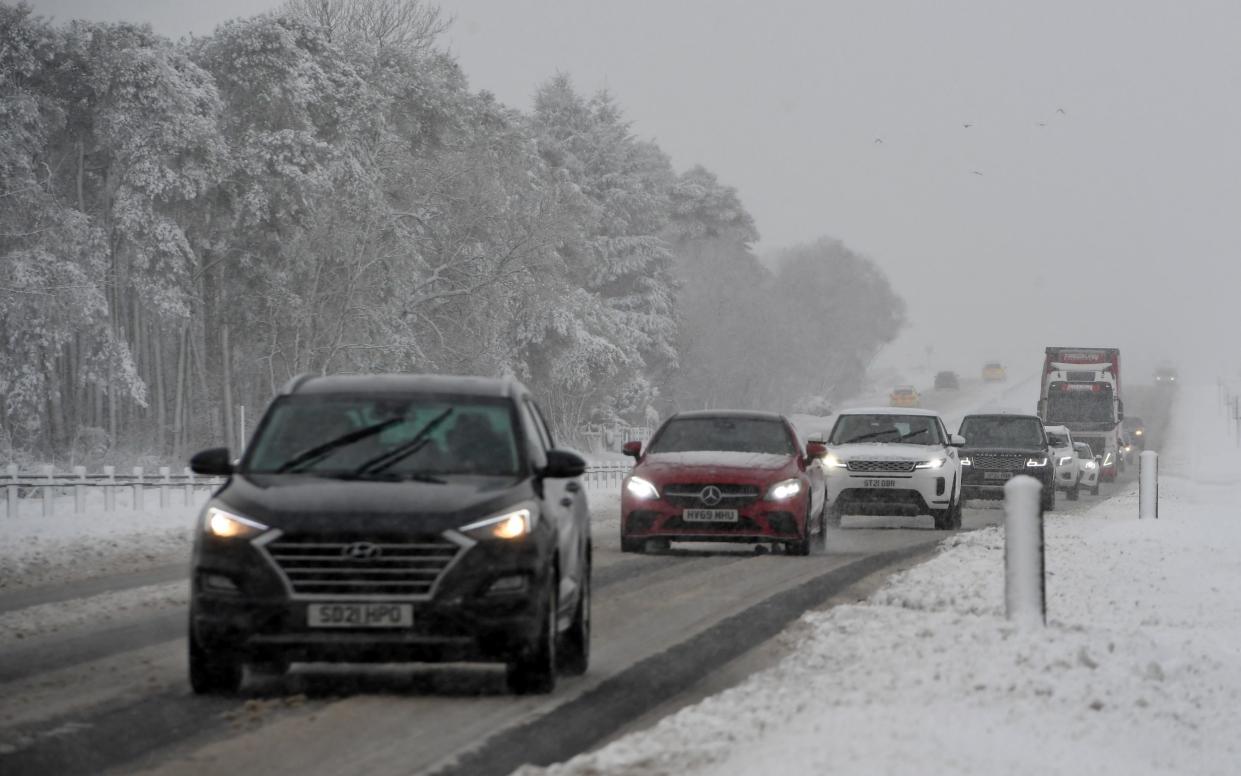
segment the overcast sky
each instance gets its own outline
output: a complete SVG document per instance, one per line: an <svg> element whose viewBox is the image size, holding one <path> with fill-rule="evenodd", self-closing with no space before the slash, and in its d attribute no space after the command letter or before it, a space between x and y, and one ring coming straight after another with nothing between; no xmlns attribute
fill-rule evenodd
<svg viewBox="0 0 1241 776"><path fill-rule="evenodd" d="M828 234L877 259L910 305L911 326L883 362L919 360L934 341L934 364L973 372L981 359L996 356L1033 369L1045 344L1120 345L1134 378L1146 378L1157 360L1224 362L1235 369L1241 286L1241 45L1241 3L1138 0L1009 2L937 0L829 2L690 0L446 0L441 5L457 19L444 41L457 53L474 88L491 90L508 104L527 109L536 84L558 70L570 73L583 90L610 89L625 108L637 134L657 140L680 170L701 162L738 190L762 231L761 252ZM208 34L220 21L277 6L270 0L35 0L32 5L45 16L144 20L169 36Z"/></svg>

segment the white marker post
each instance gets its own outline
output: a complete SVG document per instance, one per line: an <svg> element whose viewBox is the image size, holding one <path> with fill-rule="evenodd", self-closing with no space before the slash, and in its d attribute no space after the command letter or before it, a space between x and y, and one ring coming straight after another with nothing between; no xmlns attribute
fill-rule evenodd
<svg viewBox="0 0 1241 776"><path fill-rule="evenodd" d="M1041 506L1042 484L1035 478L1023 474L1009 480L1005 486L1005 597L1007 618L1023 626L1044 626L1046 621L1043 516Z"/></svg>
<svg viewBox="0 0 1241 776"><path fill-rule="evenodd" d="M1139 519L1158 519L1158 452L1147 450L1140 453L1139 488Z"/></svg>

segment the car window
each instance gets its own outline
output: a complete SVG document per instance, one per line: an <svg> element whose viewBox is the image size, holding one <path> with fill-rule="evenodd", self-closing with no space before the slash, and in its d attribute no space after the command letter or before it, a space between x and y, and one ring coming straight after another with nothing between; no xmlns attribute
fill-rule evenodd
<svg viewBox="0 0 1241 776"><path fill-rule="evenodd" d="M942 426L939 419L932 415L866 414L846 414L839 417L829 439L830 444L873 443L896 443L930 445L942 445L945 439L941 432Z"/></svg>
<svg viewBox="0 0 1241 776"><path fill-rule="evenodd" d="M524 401L526 406L536 433L538 437L545 449L550 449L554 446L550 432L544 420L541 412L533 401L528 396Z"/></svg>
<svg viewBox="0 0 1241 776"><path fill-rule="evenodd" d="M791 455L796 454L795 442L785 424L779 420L725 416L707 416L688 418L673 418L666 423L652 440L649 447L649 453L669 453L703 451L728 451Z"/></svg>
<svg viewBox="0 0 1241 776"><path fill-rule="evenodd" d="M1086 459L1093 459L1094 455L1091 449L1088 445L1078 445L1076 448L1079 458Z"/></svg>
<svg viewBox="0 0 1241 776"><path fill-rule="evenodd" d="M1051 432L1047 432L1047 437L1050 445L1057 447L1064 447L1069 445L1068 437L1062 434Z"/></svg>
<svg viewBox="0 0 1241 776"><path fill-rule="evenodd" d="M241 469L249 473L297 472L327 476L358 475L378 466L387 477L399 477L419 474L513 476L519 472L522 460L514 431L513 405L508 400L485 397L421 397L378 395L326 395L308 394L278 398L259 428Z"/></svg>

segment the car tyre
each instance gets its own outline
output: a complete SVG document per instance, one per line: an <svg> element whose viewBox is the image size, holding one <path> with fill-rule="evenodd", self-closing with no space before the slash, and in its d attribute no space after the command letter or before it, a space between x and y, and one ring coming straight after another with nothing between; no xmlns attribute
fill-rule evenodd
<svg viewBox="0 0 1241 776"><path fill-rule="evenodd" d="M189 675L192 692L199 695L229 695L236 694L241 686L243 678L243 663L239 657L231 652L219 651L209 651L200 645L191 627L189 637Z"/></svg>
<svg viewBox="0 0 1241 776"><path fill-rule="evenodd" d="M621 553L643 553L645 549L645 540L639 539L629 539L622 536L621 541Z"/></svg>
<svg viewBox="0 0 1241 776"><path fill-rule="evenodd" d="M1100 493L1100 488L1096 480L1096 484L1090 489L1090 494L1097 497Z"/></svg>
<svg viewBox="0 0 1241 776"><path fill-rule="evenodd" d="M580 676L588 671L590 654L591 620L591 563L586 565L573 620L569 629L561 636L561 645L558 651L559 667L561 673L570 676Z"/></svg>
<svg viewBox="0 0 1241 776"><path fill-rule="evenodd" d="M1046 512L1056 510L1056 492L1055 487L1044 484L1042 493L1041 504L1041 511Z"/></svg>
<svg viewBox="0 0 1241 776"><path fill-rule="evenodd" d="M518 656L507 664L506 671L507 684L511 692L521 695L550 693L555 688L557 668L557 642L558 580L553 574L546 584L538 636Z"/></svg>

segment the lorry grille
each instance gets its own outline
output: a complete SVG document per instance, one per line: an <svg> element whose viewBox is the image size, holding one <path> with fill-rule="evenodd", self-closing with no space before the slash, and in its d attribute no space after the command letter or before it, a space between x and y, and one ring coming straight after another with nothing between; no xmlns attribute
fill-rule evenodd
<svg viewBox="0 0 1241 776"><path fill-rule="evenodd" d="M914 471L916 462L912 461L878 460L850 460L847 465L849 471L862 472L905 473Z"/></svg>
<svg viewBox="0 0 1241 776"><path fill-rule="evenodd" d="M307 537L282 536L262 547L285 578L292 593L297 596L412 598L429 598L444 573L463 550L462 546L441 536L421 537L412 541L329 541Z"/></svg>
<svg viewBox="0 0 1241 776"><path fill-rule="evenodd" d="M988 470L1002 470L1023 469L1029 456L1008 454L1004 455L991 454L971 455L974 468Z"/></svg>

